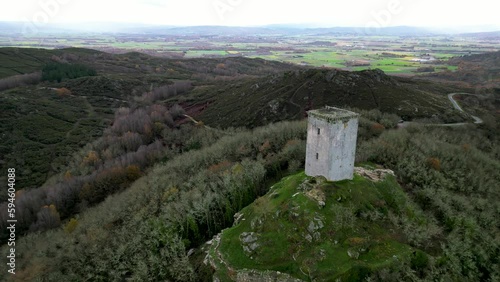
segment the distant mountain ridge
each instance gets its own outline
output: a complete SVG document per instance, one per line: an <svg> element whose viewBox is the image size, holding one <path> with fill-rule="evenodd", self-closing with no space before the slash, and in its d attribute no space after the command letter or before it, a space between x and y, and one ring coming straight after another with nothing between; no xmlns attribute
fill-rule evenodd
<svg viewBox="0 0 500 282"><path fill-rule="evenodd" d="M465 27L460 29L440 28L432 28L408 26L390 26L377 28L353 27L313 27L312 25L290 24L280 24L260 26L216 26L212 25L192 26L150 25L146 24L93 22L78 24L46 24L36 27L37 32L46 33L90 32L101 33L123 33L128 34L144 33L168 35L226 35L230 36L247 35L296 35L300 34L309 35L357 34L366 36L375 35L410 36L419 36L445 34L457 34L466 35L470 32L476 34L481 32L496 33L500 33L500 27ZM32 25L29 23L23 22L0 22L0 32L6 34L19 34L33 31L27 27Z"/></svg>

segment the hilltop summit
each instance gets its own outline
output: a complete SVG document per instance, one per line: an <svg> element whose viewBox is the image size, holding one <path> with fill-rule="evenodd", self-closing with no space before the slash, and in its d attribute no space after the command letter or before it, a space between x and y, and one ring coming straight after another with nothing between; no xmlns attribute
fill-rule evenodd
<svg viewBox="0 0 500 282"><path fill-rule="evenodd" d="M271 187L270 191L235 215L234 227L224 230L211 241L206 260L215 270L214 281L311 281L332 281L336 279L343 281L358 281L380 268L404 261L412 261L415 268L422 267L423 263L417 263L416 256L425 263L428 255L407 244L404 232L398 228L390 218L403 210L406 200L406 196L390 171L370 168L358 168L358 172L383 175L373 180L355 174L353 180L330 182L321 177L316 178L306 176L303 172L286 177Z"/></svg>

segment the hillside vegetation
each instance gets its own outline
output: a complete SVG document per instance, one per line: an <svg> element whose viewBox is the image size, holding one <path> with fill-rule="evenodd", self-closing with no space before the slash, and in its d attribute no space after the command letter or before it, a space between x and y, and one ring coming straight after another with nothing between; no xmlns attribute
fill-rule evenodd
<svg viewBox="0 0 500 282"><path fill-rule="evenodd" d="M10 76L35 72L41 70L44 64L51 62L53 56L61 56L65 54L70 54L81 56L93 55L101 52L89 49L73 48L55 50L28 48L14 48L10 47L8 48L0 48L0 78L8 77Z"/></svg>
<svg viewBox="0 0 500 282"><path fill-rule="evenodd" d="M448 71L444 72L426 75L424 77L428 79L436 79L440 81L453 82L465 86L477 88L477 92L491 92L495 91L498 95L500 92L500 51L481 54L477 54L465 56L454 57L450 59L448 63L451 65L457 66L457 70L453 72Z"/></svg>
<svg viewBox="0 0 500 282"><path fill-rule="evenodd" d="M59 82L37 82L33 85L10 85L0 93L2 158L1 166L16 168L16 275L0 276L3 281L212 281L213 276L234 278L235 273L205 263L205 243L234 223L234 215L242 210L246 218L260 218L276 207L281 213L267 216L257 232L274 231L281 224L291 235L280 252L264 253L252 260L240 250L223 248L240 236L221 237L221 250L229 254L227 265L279 272L296 279L337 277L344 281L363 277L372 281L497 281L500 277L499 201L500 163L497 114L493 97L458 101L486 120L483 124L452 127L410 125L399 130L395 127L401 118L440 121L463 121L469 118L453 109L445 95L460 89L419 80L389 77L377 70L352 73L319 69L304 70L285 64L240 58L208 59L163 59L137 53L114 55L82 49L43 50L34 49L17 51L48 61L25 71L29 73L48 62L73 65L82 64L97 71L95 76L66 77ZM326 104L350 107L361 114L357 148L357 161L365 167L382 167L394 170L395 176L374 184L358 176L352 181L325 183L304 176L306 125L303 115L305 110ZM4 244L7 238L7 203L3 197L0 206L0 239ZM324 207L303 195L310 185L325 194ZM276 259L287 252L297 260L281 264ZM240 220L233 230L256 228ZM303 219L295 231L293 223L294 212ZM336 263L331 273L320 263L323 256L325 264ZM293 197L303 180L307 189ZM5 48L2 52L16 52L16 48ZM5 244L0 249L2 253L9 253ZM305 233L311 222L313 231Z"/></svg>
<svg viewBox="0 0 500 282"><path fill-rule="evenodd" d="M215 83L220 80L265 75L292 68L290 65L242 58L183 60L168 60L137 53L114 55L88 49L72 48L51 50L41 49L0 48L0 79L0 101L0 153L2 157L0 168L4 170L9 166L18 168L18 174L23 180L18 183L18 188L36 188L58 173L64 173L64 167L72 160L72 155L89 143L102 136L103 130L113 122L115 110L121 107L136 107L144 93L159 89L155 93L179 80L190 80L202 85ZM176 102L164 103L168 107L173 106ZM1 175L0 180L5 180L5 175ZM1 194L0 201L7 196Z"/></svg>
<svg viewBox="0 0 500 282"><path fill-rule="evenodd" d="M111 197L95 207L87 210L62 227L42 233L34 233L21 239L17 244L19 257L18 273L10 278L26 281L36 277L54 280L90 279L100 281L118 280L129 277L135 280L156 280L173 279L177 281L197 281L196 265L191 265L186 257L185 248L197 246L231 223L233 214L248 204L265 189L266 179L272 179L280 172L300 166L304 155L305 124L300 122L268 126L251 132L231 133L210 146L187 152L157 166L128 189ZM196 140L202 144L214 139L210 130L199 128ZM37 245L36 250L30 247L33 243ZM176 265L170 265L174 260Z"/></svg>
<svg viewBox="0 0 500 282"><path fill-rule="evenodd" d="M4 157L0 169L8 164L19 168L19 175L27 180L19 183L19 188L35 188L59 173L64 173L64 167L83 146L101 136L104 129L113 122L113 113L120 107L136 107L144 105L140 97L145 93L171 85L177 81L190 81L195 89L189 93L163 96L158 102L168 107L178 104L184 107L188 114L214 127L255 127L278 121L304 118L306 110L329 105L367 109L376 108L385 112L394 113L406 120L433 116L434 122L462 122L468 118L452 108L445 95L453 90L443 86L387 76L379 71L350 72L331 70L302 70L298 67L286 64L258 59L234 58L208 59L164 59L138 53L110 54L92 50L76 48L50 50L40 49L0 48L0 61L16 61L0 65L0 70L8 73L14 69L17 76L0 79L0 93L2 129L0 151ZM53 81L40 82L42 78Z"/></svg>
<svg viewBox="0 0 500 282"><path fill-rule="evenodd" d="M351 180L331 183L308 177L301 173L286 178L271 187L269 192L235 215L235 225L214 238L208 247L208 262L216 271L215 276L224 281L261 281L265 279L276 279L280 281L330 281L335 278L344 281L425 281L436 279L455 281L495 281L499 278L498 257L500 253L499 223L496 214L500 211L499 198L500 165L497 134L493 139L486 130L472 127L464 129L444 129L411 127L406 130L388 131L358 146L357 161L371 161L364 166L370 168L372 161L394 169L402 189L391 175L381 182L371 182L357 175Z"/></svg>
<svg viewBox="0 0 500 282"><path fill-rule="evenodd" d="M199 89L193 93L195 101L204 100L207 107L198 117L206 123L223 127L234 126L243 126L252 127L283 120L300 119L306 116L306 110L318 108L328 105L342 107L354 107L360 109L377 109L381 111L395 114L406 120L411 120L433 116L437 121L446 122L464 121L466 117L453 110L445 94L451 89L433 84L417 82L408 79L391 77L378 70L351 72L335 70L310 69L312 70L290 72L265 78L256 79L209 88Z"/></svg>
<svg viewBox="0 0 500 282"><path fill-rule="evenodd" d="M391 281L440 279L459 280L463 277L473 281L495 281L498 276L499 233L498 212L499 153L497 137L487 138L484 129L466 128L441 129L420 127L376 132L360 139L357 155L359 160L375 162L394 169L403 191L391 177L376 185L356 176L354 182L324 183L326 206L320 210L317 204L301 195L289 198L304 178L303 173L286 179L280 184L273 184L284 175L302 169L305 152L305 122L284 122L249 131L228 131L221 135L213 135L213 129L199 128L192 142L198 142L201 146L160 163L124 191L110 196L103 202L65 222L63 227L23 237L17 242L19 255L18 274L9 278L20 281L28 281L33 279L114 281L129 278L136 280L211 281L213 268L202 263L206 253L200 251L199 246L233 223L233 215L270 188L278 194L255 201L257 211L252 214L252 208L243 209L246 227L259 215L268 214L259 230L274 230L276 224L283 224L283 228L293 228L292 219L294 212L302 214L304 221L290 240L283 240L281 253L261 252L256 262L234 248L232 256L227 258L229 265L244 266L248 263L258 269L275 269L303 279L311 275L337 276L343 279L365 276L377 280ZM305 244L305 232L316 213L320 213L323 225L314 244ZM321 248L325 250L326 262L334 257L341 258L331 273L312 262L322 258ZM298 262L276 263L276 257L289 251L296 256ZM350 258L346 251L351 249L359 253L358 259ZM274 206L279 206L280 214L269 214ZM369 124L362 123L363 132L370 132ZM270 240L266 246L274 248ZM316 254L307 260L307 254Z"/></svg>

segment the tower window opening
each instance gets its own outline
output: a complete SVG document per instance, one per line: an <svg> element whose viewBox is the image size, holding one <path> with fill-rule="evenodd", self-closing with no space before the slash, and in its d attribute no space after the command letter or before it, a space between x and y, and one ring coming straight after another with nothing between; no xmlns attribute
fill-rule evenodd
<svg viewBox="0 0 500 282"><path fill-rule="evenodd" d="M320 128L317 129L317 134L320 135Z"/></svg>
<svg viewBox="0 0 500 282"><path fill-rule="evenodd" d="M316 160L320 159L319 158L319 153L316 153Z"/></svg>

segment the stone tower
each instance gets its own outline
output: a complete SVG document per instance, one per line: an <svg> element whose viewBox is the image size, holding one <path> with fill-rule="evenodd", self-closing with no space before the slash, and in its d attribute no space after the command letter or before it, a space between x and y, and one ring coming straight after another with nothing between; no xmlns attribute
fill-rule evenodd
<svg viewBox="0 0 500 282"><path fill-rule="evenodd" d="M359 114L349 111L333 107L326 107L322 109L308 111L308 123L307 142L305 171L308 176L324 176L330 181L336 181L353 178L354 165Z"/></svg>

